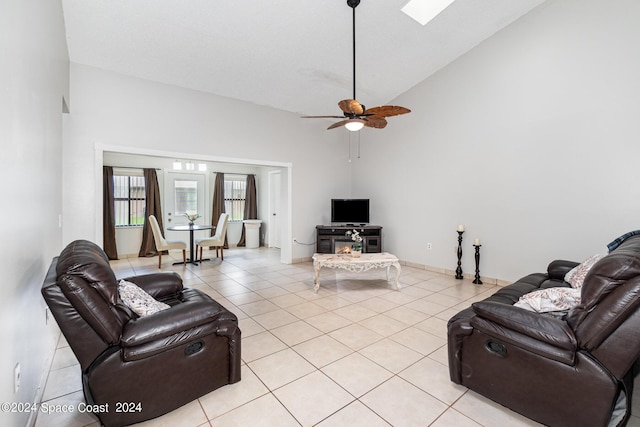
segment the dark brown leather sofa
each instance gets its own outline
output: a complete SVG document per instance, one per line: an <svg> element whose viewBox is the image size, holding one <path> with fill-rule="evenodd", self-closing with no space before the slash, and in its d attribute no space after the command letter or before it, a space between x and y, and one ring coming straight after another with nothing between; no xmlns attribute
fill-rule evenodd
<svg viewBox="0 0 640 427"><path fill-rule="evenodd" d="M525 277L455 315L448 323L448 354L451 380L534 420L549 426L601 426L626 424L630 413L634 365L640 354L640 235L634 235L625 240L614 250L594 265L586 276L581 291L581 303L561 316L524 310L513 305L522 295L541 288L570 286L563 279L566 273L579 263L564 261L552 261L546 274L536 273Z"/></svg>
<svg viewBox="0 0 640 427"><path fill-rule="evenodd" d="M79 240L70 244L53 260L42 288L44 298L81 366L83 389L87 404L96 405L94 412L104 426L122 426L157 417L175 409L217 388L240 380L240 347L241 335L236 316L201 291L184 288L180 276L175 273L155 273L126 278L158 300L170 305L169 309L144 317L139 317L123 303L118 294L118 282L104 252L95 244L85 240Z"/></svg>

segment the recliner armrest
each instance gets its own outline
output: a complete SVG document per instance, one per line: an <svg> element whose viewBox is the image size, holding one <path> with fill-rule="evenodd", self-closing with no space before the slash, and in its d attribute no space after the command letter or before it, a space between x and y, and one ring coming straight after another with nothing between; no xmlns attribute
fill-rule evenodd
<svg viewBox="0 0 640 427"><path fill-rule="evenodd" d="M123 279L137 285L154 298L158 299L179 294L183 289L183 284L182 279L178 273L174 272L163 272L161 273L153 273L129 277Z"/></svg>
<svg viewBox="0 0 640 427"><path fill-rule="evenodd" d="M215 302L209 301L200 301L196 302L180 304L171 308L152 315L131 320L124 327L121 340L121 345L126 348L133 347L171 336L205 324L218 322L223 323L236 320L236 316Z"/></svg>
<svg viewBox="0 0 640 427"><path fill-rule="evenodd" d="M548 265L547 272L550 279L561 280L563 281L565 276L570 270L579 265L579 263L573 261L561 260L554 260Z"/></svg>
<svg viewBox="0 0 640 427"><path fill-rule="evenodd" d="M561 349L573 351L577 350L577 341L573 331L565 321L557 318L546 316L510 305L488 301L481 301L472 304L472 307L477 316L498 324L506 328L513 330L542 342Z"/></svg>

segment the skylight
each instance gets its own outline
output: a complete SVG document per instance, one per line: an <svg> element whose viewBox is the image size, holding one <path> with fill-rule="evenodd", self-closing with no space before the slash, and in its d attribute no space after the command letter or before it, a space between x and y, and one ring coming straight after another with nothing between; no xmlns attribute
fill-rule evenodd
<svg viewBox="0 0 640 427"><path fill-rule="evenodd" d="M400 10L424 26L433 19L451 4L452 4L454 0L411 0Z"/></svg>

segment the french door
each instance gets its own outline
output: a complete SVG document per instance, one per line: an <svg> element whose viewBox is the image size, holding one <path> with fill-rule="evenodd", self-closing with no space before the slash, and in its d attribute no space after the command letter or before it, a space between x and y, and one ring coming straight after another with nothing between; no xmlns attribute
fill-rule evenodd
<svg viewBox="0 0 640 427"><path fill-rule="evenodd" d="M197 213L201 216L194 222L197 224L210 224L210 216L207 208L206 175L199 173L190 173L169 171L165 171L165 184L163 210L165 231L165 235L168 240L188 240L188 234L184 232L166 230L170 227L178 225L187 225L189 220L185 217L185 213L193 214ZM200 232L202 236L198 235L197 237L204 237L207 232Z"/></svg>

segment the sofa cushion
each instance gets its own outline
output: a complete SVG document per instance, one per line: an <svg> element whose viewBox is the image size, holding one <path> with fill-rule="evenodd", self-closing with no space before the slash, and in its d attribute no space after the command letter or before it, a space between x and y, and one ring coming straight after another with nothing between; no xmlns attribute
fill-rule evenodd
<svg viewBox="0 0 640 427"><path fill-rule="evenodd" d="M170 308L170 305L157 301L142 289L133 283L123 280L119 282L118 290L120 297L125 304L138 315L141 317L147 316Z"/></svg>
<svg viewBox="0 0 640 427"><path fill-rule="evenodd" d="M80 279L97 292L109 306L114 306L117 302L117 281L114 273L110 266L108 259L102 250L92 242L84 240L78 240L69 244L60 254L56 268L58 278L66 276Z"/></svg>
<svg viewBox="0 0 640 427"><path fill-rule="evenodd" d="M603 254L597 254L589 257L583 262L569 271L564 278L565 281L571 284L572 288L578 289L582 287L585 278L587 274L596 263L607 255Z"/></svg>
<svg viewBox="0 0 640 427"><path fill-rule="evenodd" d="M577 336L586 338L591 335L590 321L583 329L581 325L587 316L595 313L597 319L605 319L613 313L608 305L597 307L600 302L619 287L630 281L634 282L640 279L640 235L633 235L620 244L616 249L592 267L582 287L581 304L570 312L567 319L575 331ZM623 300L616 300L626 307L633 297L629 295Z"/></svg>
<svg viewBox="0 0 640 427"><path fill-rule="evenodd" d="M640 235L635 235L625 240L619 247L600 262L595 264L592 269L588 279L583 286L583 293L582 298L585 305L585 309L589 310L598 303L607 295L620 285L630 280L640 276Z"/></svg>
<svg viewBox="0 0 640 427"><path fill-rule="evenodd" d="M540 273L533 273L522 278L510 285L501 288L492 295L486 298L485 301L499 303L509 305L513 305L524 295L537 290L542 289L562 287L570 287L567 283L562 280L554 279L550 278L548 274ZM470 307L461 311L448 320L449 325L461 319L468 319L474 315L474 310Z"/></svg>
<svg viewBox="0 0 640 427"><path fill-rule="evenodd" d="M508 286L500 288L498 291L491 296L487 298L487 300L512 305L515 303L524 295L537 290L542 289L569 286L562 281L549 279L548 274L539 273L535 273L526 276L520 279L516 282Z"/></svg>

